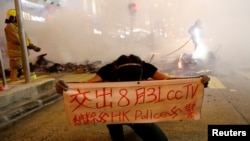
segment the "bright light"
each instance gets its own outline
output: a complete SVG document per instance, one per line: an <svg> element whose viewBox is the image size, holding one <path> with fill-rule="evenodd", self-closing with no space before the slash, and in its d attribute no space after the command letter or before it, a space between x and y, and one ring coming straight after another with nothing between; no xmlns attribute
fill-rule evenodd
<svg viewBox="0 0 250 141"><path fill-rule="evenodd" d="M120 38L125 38L125 36L121 34L120 33Z"/></svg>
<svg viewBox="0 0 250 141"><path fill-rule="evenodd" d="M27 20L41 22L45 22L45 18L37 16L35 16L29 13L25 12L23 12L23 16L24 20Z"/></svg>
<svg viewBox="0 0 250 141"><path fill-rule="evenodd" d="M208 52L206 48L207 47L202 44L198 44L196 49L193 53L192 58L196 59L200 59L205 60L207 56L207 52Z"/></svg>
<svg viewBox="0 0 250 141"><path fill-rule="evenodd" d="M126 35L130 35L130 32L128 31L125 32Z"/></svg>
<svg viewBox="0 0 250 141"><path fill-rule="evenodd" d="M201 42L200 36L201 36L200 32L201 32L199 28L195 28L194 31L195 40L197 44L200 44Z"/></svg>
<svg viewBox="0 0 250 141"><path fill-rule="evenodd" d="M140 32L142 30L138 28L136 28L132 30L134 31L132 32Z"/></svg>
<svg viewBox="0 0 250 141"><path fill-rule="evenodd" d="M31 19L32 21L45 22L45 18L37 16L31 16Z"/></svg>
<svg viewBox="0 0 250 141"><path fill-rule="evenodd" d="M97 34L101 35L102 33L103 32L96 29L93 29L93 33L96 34Z"/></svg>
<svg viewBox="0 0 250 141"><path fill-rule="evenodd" d="M182 58L183 54L181 54L178 60L178 67L179 69L183 69L183 66L181 58Z"/></svg>

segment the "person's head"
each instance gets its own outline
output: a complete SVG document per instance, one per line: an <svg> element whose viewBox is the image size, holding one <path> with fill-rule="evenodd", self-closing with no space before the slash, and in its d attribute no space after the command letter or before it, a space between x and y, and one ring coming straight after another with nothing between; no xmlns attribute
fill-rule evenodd
<svg viewBox="0 0 250 141"><path fill-rule="evenodd" d="M121 55L115 62L116 73L116 77L117 81L137 81L141 80L143 72L142 66L142 62L143 62L138 56L134 55L130 54L132 55L127 56L125 55Z"/></svg>
<svg viewBox="0 0 250 141"><path fill-rule="evenodd" d="M197 26L201 26L201 20L199 19L198 18L195 22L196 27Z"/></svg>
<svg viewBox="0 0 250 141"><path fill-rule="evenodd" d="M16 15L16 10L14 9L9 9L6 14L6 15L5 23L13 23L17 22Z"/></svg>

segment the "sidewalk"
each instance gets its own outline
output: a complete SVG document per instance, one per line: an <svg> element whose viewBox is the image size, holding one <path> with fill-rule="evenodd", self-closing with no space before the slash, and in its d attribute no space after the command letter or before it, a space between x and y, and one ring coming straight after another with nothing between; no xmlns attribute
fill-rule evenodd
<svg viewBox="0 0 250 141"><path fill-rule="evenodd" d="M61 96L61 95L55 93L55 80L60 77L68 75L67 73L54 73L50 74L42 74L37 76L37 79L31 80L31 82L27 83L26 83L24 77L23 79L23 75L20 80L11 83L8 77L7 80L6 89L0 91L0 128L4 127L13 122L43 107L53 103L62 97ZM2 86L2 81L1 84Z"/></svg>
<svg viewBox="0 0 250 141"><path fill-rule="evenodd" d="M80 74L70 73L66 73L56 73L38 74L37 79L31 80L31 83L26 83L22 75L21 80L19 80L14 82L10 82L9 78L7 78L6 90L1 90L0 93L0 128L4 127L13 122L43 107L53 103L62 98L61 94L56 94L55 89L55 83L57 79L62 78L67 82L83 82L91 78L95 74L87 73Z"/></svg>

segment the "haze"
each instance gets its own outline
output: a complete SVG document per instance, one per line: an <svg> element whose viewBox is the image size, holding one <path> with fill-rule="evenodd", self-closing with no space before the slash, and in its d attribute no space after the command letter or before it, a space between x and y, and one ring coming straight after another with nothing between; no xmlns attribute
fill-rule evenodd
<svg viewBox="0 0 250 141"><path fill-rule="evenodd" d="M31 53L30 60L34 61L39 54L48 53L47 58L55 62L62 63L72 62L77 63L84 63L86 60L93 61L101 60L103 63L112 61L122 54L136 54L148 61L152 54L155 54L154 62L160 62L166 60L175 58L185 52L192 52L194 47L191 41L184 48L173 54L166 55L175 50L184 44L190 37L187 31L190 26L198 19L202 20L202 37L207 49L215 53L218 62L225 64L231 67L239 68L249 66L249 56L250 50L249 46L250 42L249 37L250 31L249 0L151 0L94 0L90 1L86 0L64 0L60 1L60 6L46 4L41 0L29 0L37 4L41 4L48 7L42 8L36 8L25 5L22 6L23 10L32 15L45 18L45 22L37 22L29 20L24 20L24 24L25 30L29 35L33 43L42 48L42 51L38 53L34 52ZM2 30L0 32L1 50L5 47L4 23L6 11L10 8L14 8L14 1L6 0L0 0L0 6L1 12L0 17L1 21L0 26ZM135 2L137 10L135 15L129 13L128 3ZM134 30L133 34L130 30Z"/></svg>

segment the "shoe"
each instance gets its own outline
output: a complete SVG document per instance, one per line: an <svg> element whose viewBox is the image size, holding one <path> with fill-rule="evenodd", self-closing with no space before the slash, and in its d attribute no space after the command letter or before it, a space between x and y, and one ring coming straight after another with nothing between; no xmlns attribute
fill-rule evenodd
<svg viewBox="0 0 250 141"><path fill-rule="evenodd" d="M31 75L31 77L33 80L37 79L37 75L33 72Z"/></svg>

